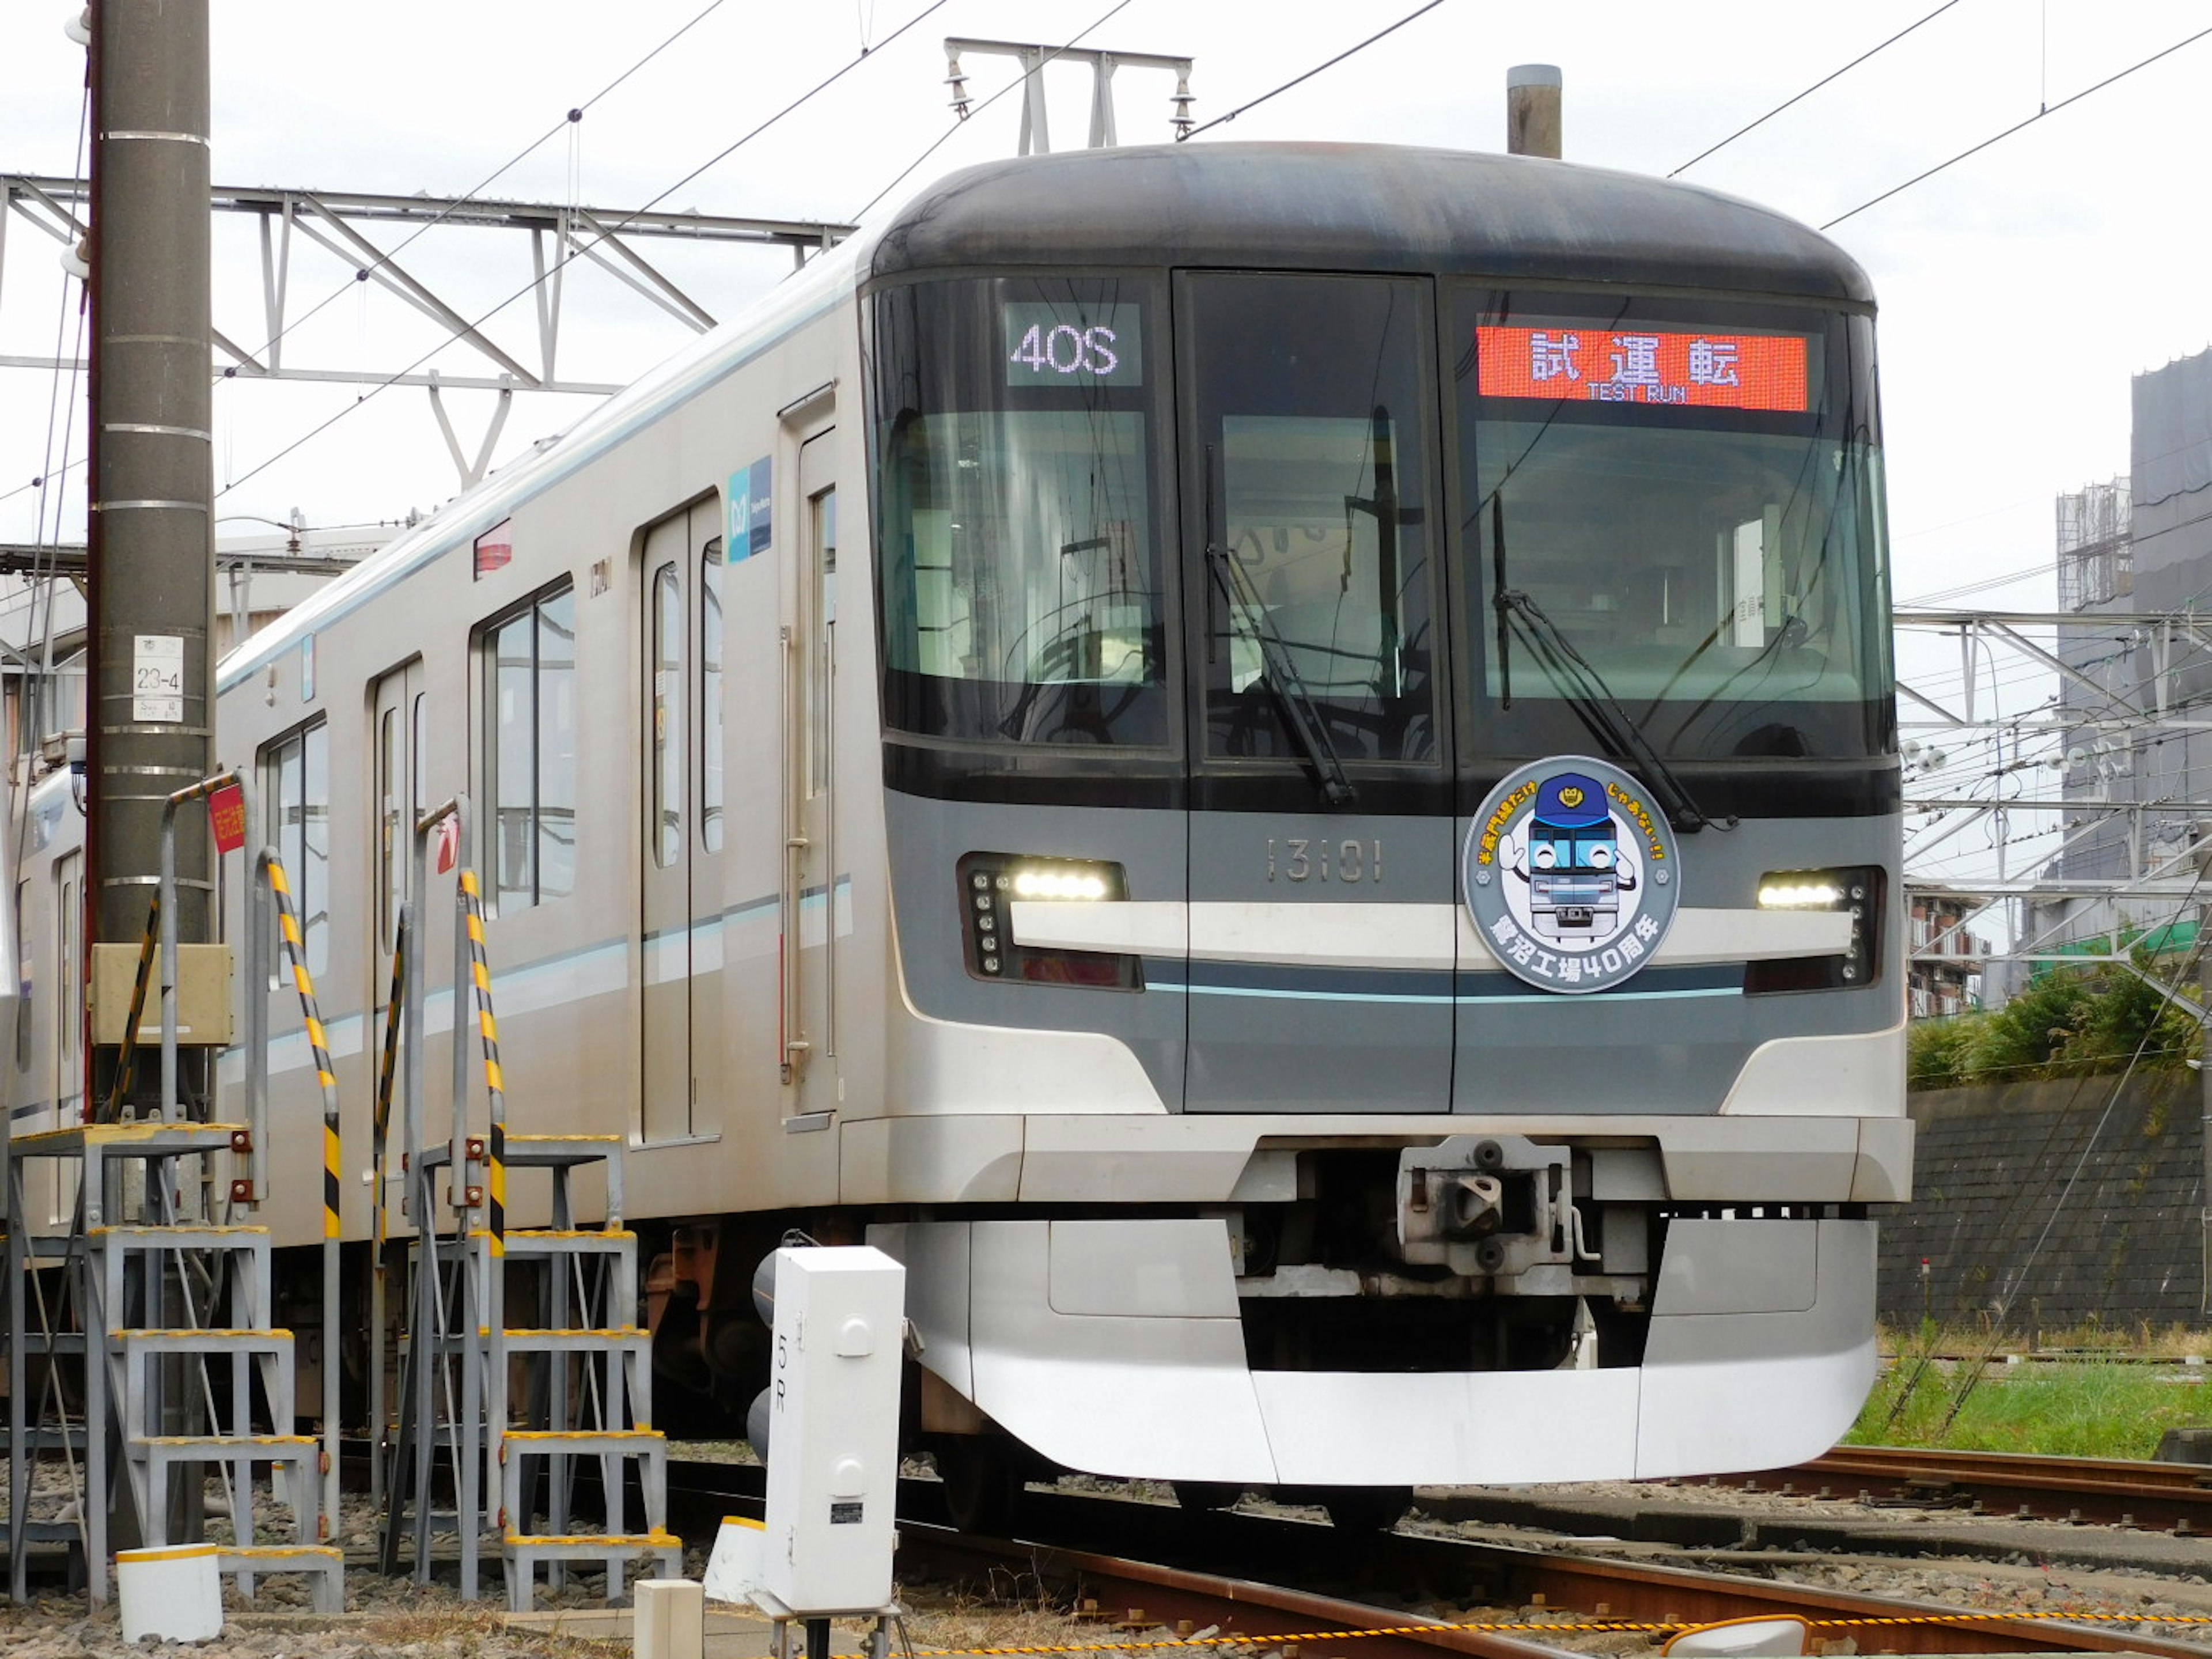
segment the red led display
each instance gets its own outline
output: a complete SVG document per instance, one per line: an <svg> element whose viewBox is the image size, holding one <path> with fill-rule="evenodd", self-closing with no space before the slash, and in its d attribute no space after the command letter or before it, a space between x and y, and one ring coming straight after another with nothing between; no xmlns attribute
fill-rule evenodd
<svg viewBox="0 0 2212 1659"><path fill-rule="evenodd" d="M1606 402L1799 412L1808 410L1808 337L1795 335L1757 335L1553 325L1543 327L1478 326L1479 391L1484 397Z"/></svg>

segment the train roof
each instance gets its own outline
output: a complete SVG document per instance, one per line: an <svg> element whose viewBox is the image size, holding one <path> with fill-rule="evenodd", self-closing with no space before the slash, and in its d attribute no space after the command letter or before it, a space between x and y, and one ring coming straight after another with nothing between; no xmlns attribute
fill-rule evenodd
<svg viewBox="0 0 2212 1659"><path fill-rule="evenodd" d="M1863 269L1832 241L1783 214L1701 186L1538 158L1376 145L1299 143L1164 145L1080 151L985 164L951 174L922 191L883 226L874 243L870 275L879 279L944 267L1156 264L1446 271L1522 283L1619 283L1640 288L1722 289L1871 307L1874 291Z"/></svg>
<svg viewBox="0 0 2212 1659"><path fill-rule="evenodd" d="M1873 291L1862 267L1832 242L1784 215L1702 187L1534 158L1376 145L1304 143L1201 143L1077 151L985 164L949 174L809 264L755 304L610 398L554 441L514 461L234 648L217 666L217 688L226 690L421 567L470 542L523 503L732 373L869 280L946 267L1203 264L1263 268L1447 270L1521 281L1633 283L1638 289L1722 289L1871 307Z"/></svg>
<svg viewBox="0 0 2212 1659"><path fill-rule="evenodd" d="M445 503L428 517L234 647L216 665L217 692L228 690L319 629L331 624L414 571L465 545L510 515L517 507L650 425L682 403L721 380L853 293L866 239L865 232L812 259L744 312L673 355L602 402L568 429Z"/></svg>

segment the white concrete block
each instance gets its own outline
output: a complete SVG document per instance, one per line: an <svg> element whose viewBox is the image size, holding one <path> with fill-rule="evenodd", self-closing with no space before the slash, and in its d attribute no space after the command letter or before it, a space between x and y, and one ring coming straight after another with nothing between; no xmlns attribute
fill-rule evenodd
<svg viewBox="0 0 2212 1659"><path fill-rule="evenodd" d="M642 1579L634 1586L634 1659L705 1659L705 1604L702 1584L684 1579Z"/></svg>

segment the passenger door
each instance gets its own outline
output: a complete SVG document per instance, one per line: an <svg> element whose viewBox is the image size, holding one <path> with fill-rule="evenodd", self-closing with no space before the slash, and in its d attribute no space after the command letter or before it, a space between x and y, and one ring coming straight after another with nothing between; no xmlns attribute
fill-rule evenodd
<svg viewBox="0 0 2212 1659"><path fill-rule="evenodd" d="M383 1038L390 997L393 950L401 907L409 901L414 827L423 808L425 725L420 659L380 677L373 689L370 761L375 819L369 878L374 905L369 986L362 1004L372 1011L373 1023L362 1044L372 1095L381 1073ZM414 969L421 971L428 958L418 943L414 956ZM396 1157L390 1164L392 1179L400 1179Z"/></svg>
<svg viewBox="0 0 2212 1659"><path fill-rule="evenodd" d="M698 926L698 906L719 904L723 781L720 766L720 574L723 568L719 500L711 497L663 520L648 530L641 570L639 634L642 708L639 924L641 994L641 1137L647 1143L686 1139L706 1131L696 1111L708 1042L700 1015L713 1005L700 980L720 968L720 932ZM714 696L711 714L703 692L710 684ZM709 738L715 744L711 767L707 759Z"/></svg>
<svg viewBox="0 0 2212 1659"><path fill-rule="evenodd" d="M1176 278L1187 627L1192 672L1191 945L1186 1110L1444 1112L1451 1080L1455 888L1435 411L1432 285L1425 278L1194 272Z"/></svg>
<svg viewBox="0 0 2212 1659"><path fill-rule="evenodd" d="M818 1118L825 1127L836 1106L836 954L841 914L849 929L849 892L841 878L836 830L834 718L838 694L836 641L838 615L837 509L834 427L811 434L799 451L799 546L793 566L797 588L787 643L783 778L787 848L782 880L781 958L783 973L785 1121Z"/></svg>

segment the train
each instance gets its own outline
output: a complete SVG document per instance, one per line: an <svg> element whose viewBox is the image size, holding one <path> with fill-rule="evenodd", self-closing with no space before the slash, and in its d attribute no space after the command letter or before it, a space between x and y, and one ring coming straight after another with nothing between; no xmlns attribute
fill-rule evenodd
<svg viewBox="0 0 2212 1659"><path fill-rule="evenodd" d="M750 1273L785 1235L877 1244L906 1264L912 1337L906 1431L971 1513L1051 1469L1166 1481L1196 1504L1255 1488L1306 1495L1346 1524L1396 1515L1412 1486L1683 1475L1783 1465L1826 1449L1850 1425L1874 1376L1876 1218L1909 1194L1897 745L1871 283L1839 247L1784 216L1705 188L1536 158L1355 144L1191 143L1028 156L951 173L240 644L219 665L219 752L257 779L262 839L290 870L341 1097L346 1296L366 1295L378 1053L416 817L450 796L472 802L511 1127L626 1135L628 1214L652 1258L656 1419L676 1433L734 1434L768 1364ZM82 810L64 770L30 799L18 895L26 982L9 1109L16 1131L75 1121L83 1105L82 983ZM321 1101L291 987L269 983L275 1170L264 1202L294 1304L317 1300ZM422 894L431 1135L446 1120L453 878ZM220 884L225 938L248 925L235 864Z"/></svg>

